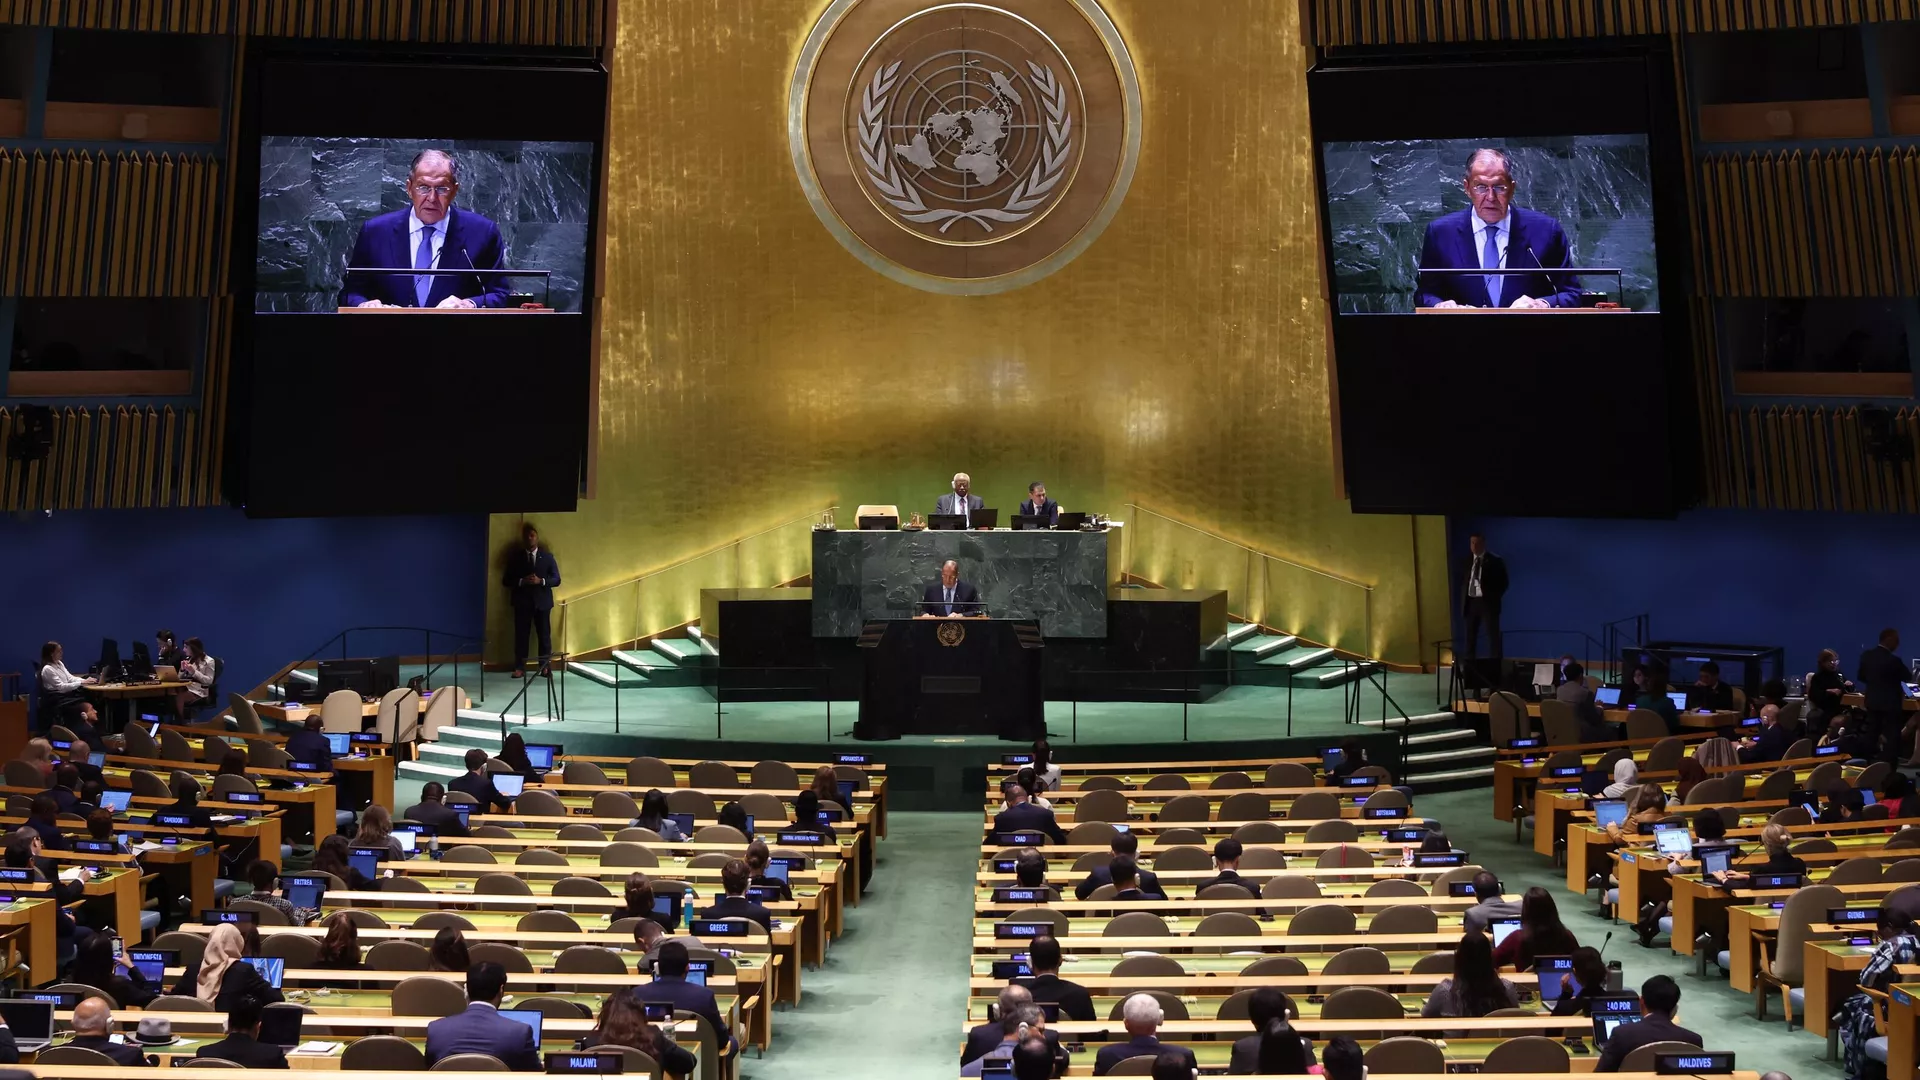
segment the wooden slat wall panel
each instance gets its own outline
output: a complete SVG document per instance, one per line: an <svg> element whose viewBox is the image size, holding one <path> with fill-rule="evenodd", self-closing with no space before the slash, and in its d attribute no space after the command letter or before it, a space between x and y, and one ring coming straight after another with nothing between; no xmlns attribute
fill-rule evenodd
<svg viewBox="0 0 1920 1080"><path fill-rule="evenodd" d="M31 296L208 296L212 290L214 269L219 263L217 223L222 163L212 158L145 154L0 150L0 294Z"/></svg>
<svg viewBox="0 0 1920 1080"><path fill-rule="evenodd" d="M61 408L54 409L54 446L46 462L28 465L0 458L0 511L210 506L219 504L218 471L201 463L217 454L218 432L203 431L198 418L206 413L189 410L183 418L172 408L121 406L113 409ZM17 428L20 410L0 407L0 446ZM216 446L213 452L193 449L195 444Z"/></svg>
<svg viewBox="0 0 1920 1080"><path fill-rule="evenodd" d="M1558 39L1604 36L1803 28L1869 22L1920 19L1920 0L1309 0L1312 44L1325 46Z"/></svg>
<svg viewBox="0 0 1920 1080"><path fill-rule="evenodd" d="M1699 162L1697 229L1701 237L1700 281L1709 296L1908 296L1920 287L1920 147L1866 148L1708 155Z"/></svg>
<svg viewBox="0 0 1920 1080"><path fill-rule="evenodd" d="M1907 447L1911 455L1906 460L1883 461L1869 451L1866 426L1859 409L1794 406L1726 408L1708 430L1718 433L1719 446L1709 439L1703 500L1710 506L1765 509L1899 513L1920 513L1920 410L1904 408L1891 415L1893 443Z"/></svg>
<svg viewBox="0 0 1920 1080"><path fill-rule="evenodd" d="M253 35L446 43L509 44L598 49L608 38L608 0L250 0L246 26Z"/></svg>
<svg viewBox="0 0 1920 1080"><path fill-rule="evenodd" d="M213 34L233 34L239 24L238 14L242 0L0 0L0 22L58 28Z"/></svg>

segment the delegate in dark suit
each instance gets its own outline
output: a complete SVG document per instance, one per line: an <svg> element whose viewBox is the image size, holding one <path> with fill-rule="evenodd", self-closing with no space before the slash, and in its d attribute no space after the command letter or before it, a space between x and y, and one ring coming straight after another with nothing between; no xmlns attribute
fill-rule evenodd
<svg viewBox="0 0 1920 1080"><path fill-rule="evenodd" d="M1570 273L1498 275L1498 304L1490 293L1486 275L1422 273L1418 277L1418 307L1435 307L1446 301L1469 307L1508 307L1522 295L1542 300L1550 307L1578 307L1581 293L1579 278ZM1505 270L1539 267L1549 270L1567 265L1569 244L1560 222L1548 214L1513 206L1506 219L1512 234L1505 238ZM1428 224L1419 265L1423 269L1480 269L1485 265L1483 243L1476 246L1475 211L1464 209L1443 216Z"/></svg>
<svg viewBox="0 0 1920 1080"><path fill-rule="evenodd" d="M332 760L330 745L323 732L303 728L288 736L284 748L291 760L321 767L330 767Z"/></svg>
<svg viewBox="0 0 1920 1080"><path fill-rule="evenodd" d="M92 1050L105 1055L114 1061L117 1065L137 1067L151 1065L138 1046L111 1042L110 1037L99 1035L77 1035L70 1040L69 1045ZM195 1056L218 1056L197 1052Z"/></svg>
<svg viewBox="0 0 1920 1080"><path fill-rule="evenodd" d="M961 1061L963 1067L993 1051L1005 1043L1006 1035L1002 1023L996 1020L977 1025L970 1029L963 1050ZM1059 1045L1057 1033L1045 1029L1043 1038L1058 1060L1065 1056Z"/></svg>
<svg viewBox="0 0 1920 1080"><path fill-rule="evenodd" d="M1062 1018L1079 1021L1094 1021L1096 1017L1089 991L1078 984L1063 980L1056 974L1049 973L1035 976L1025 982L1036 1004L1057 1004Z"/></svg>
<svg viewBox="0 0 1920 1080"><path fill-rule="evenodd" d="M998 836L1023 832L1041 832L1055 843L1065 843L1066 838L1056 821L1052 810L1027 802L1021 802L1000 812L994 819L994 833Z"/></svg>
<svg viewBox="0 0 1920 1080"><path fill-rule="evenodd" d="M1024 516L1035 516L1044 518L1051 525L1056 524L1060 510L1059 504L1050 498L1043 498L1037 507L1031 498L1020 503L1018 514Z"/></svg>
<svg viewBox="0 0 1920 1080"><path fill-rule="evenodd" d="M463 793L473 798L482 808L493 807L503 811L511 809L511 801L502 796L492 783L489 774L468 772L448 782L447 786L449 790Z"/></svg>
<svg viewBox="0 0 1920 1080"><path fill-rule="evenodd" d="M1622 1062L1634 1049L1657 1042L1679 1042L1699 1046L1704 1046L1701 1035L1672 1023L1670 1018L1656 1014L1617 1028L1601 1054L1594 1071L1599 1072L1618 1072Z"/></svg>
<svg viewBox="0 0 1920 1080"><path fill-rule="evenodd" d="M469 835L468 829L460 822L459 815L439 800L422 801L408 808L404 816L406 819L433 826L438 835L464 837Z"/></svg>
<svg viewBox="0 0 1920 1080"><path fill-rule="evenodd" d="M964 496L954 493L948 493L939 497L936 503L935 514L968 514L972 511L983 509L985 504L980 496L969 494Z"/></svg>
<svg viewBox="0 0 1920 1080"><path fill-rule="evenodd" d="M700 1015L706 1018L720 1040L728 1047L734 1047L732 1030L722 1020L715 996L708 988L687 981L684 977L671 977L663 976L633 988L634 995L642 1002L663 1002L672 1004L675 1009Z"/></svg>
<svg viewBox="0 0 1920 1080"><path fill-rule="evenodd" d="M420 300L413 274L376 274L358 268L395 268L416 266L416 251L409 248L412 206L373 217L362 225L349 261L338 305L352 308L374 300L393 307L434 307L451 295L471 300L477 308L504 306L509 290L505 279L497 276L434 275L424 303ZM502 237L494 222L472 211L449 208L441 223L445 228L436 269L501 269Z"/></svg>
<svg viewBox="0 0 1920 1080"><path fill-rule="evenodd" d="M1096 1055L1093 1076L1104 1076L1122 1061L1138 1056L1157 1057L1164 1049L1181 1052L1186 1059L1185 1065L1190 1074L1197 1066L1192 1051L1186 1048L1164 1044L1153 1035L1135 1036L1124 1043L1110 1043L1102 1047Z"/></svg>
<svg viewBox="0 0 1920 1080"><path fill-rule="evenodd" d="M499 1015L494 1006L483 1002L471 1002L463 1012L432 1021L427 1025L426 1056L429 1065L453 1054L468 1053L488 1054L499 1059L514 1071L540 1071L542 1065L530 1026Z"/></svg>
<svg viewBox="0 0 1920 1080"><path fill-rule="evenodd" d="M1093 891L1104 885L1112 884L1110 865L1103 863L1091 868L1087 877L1075 886L1076 897L1080 900L1087 900ZM1151 899L1163 900L1168 898L1154 873L1143 869L1137 869L1137 888Z"/></svg>
<svg viewBox="0 0 1920 1080"><path fill-rule="evenodd" d="M1500 625L1502 601L1509 584L1507 569L1502 558L1486 550L1484 538L1476 535L1469 539L1470 553L1459 567L1459 575L1465 647L1462 655L1470 659L1483 655L1477 650L1480 633L1484 630L1488 641L1488 656L1498 661L1504 654Z"/></svg>
<svg viewBox="0 0 1920 1080"><path fill-rule="evenodd" d="M923 612L938 616L979 614L980 610L979 593L973 585L964 581L955 581L950 594L945 586L938 582L929 584L923 592Z"/></svg>
<svg viewBox="0 0 1920 1080"><path fill-rule="evenodd" d="M724 896L718 899L703 912L701 918L713 920L736 917L749 919L770 932L773 915L770 910L744 896Z"/></svg>
<svg viewBox="0 0 1920 1080"><path fill-rule="evenodd" d="M232 1062L248 1068L287 1069L291 1067L279 1045L262 1043L246 1033L235 1032L216 1042L202 1047L194 1053L196 1057L215 1058Z"/></svg>
<svg viewBox="0 0 1920 1080"><path fill-rule="evenodd" d="M551 630L551 612L554 605L552 591L561 581L557 563L551 553L538 545L538 533L529 525L523 528L524 548L508 557L501 584L509 589L514 617L514 664L517 673L523 670L531 630L537 629L541 657L548 657L552 653Z"/></svg>
<svg viewBox="0 0 1920 1080"><path fill-rule="evenodd" d="M1864 652L1859 663L1857 675L1880 755L1887 760L1894 760L1899 734L1904 725L1904 683L1907 677L1907 665L1897 654L1900 642L1898 633L1890 629L1882 632L1878 645Z"/></svg>
<svg viewBox="0 0 1920 1080"><path fill-rule="evenodd" d="M1738 757L1742 764L1765 763L1781 761L1793 740L1789 732L1777 722L1765 725L1755 737L1754 746L1738 750Z"/></svg>

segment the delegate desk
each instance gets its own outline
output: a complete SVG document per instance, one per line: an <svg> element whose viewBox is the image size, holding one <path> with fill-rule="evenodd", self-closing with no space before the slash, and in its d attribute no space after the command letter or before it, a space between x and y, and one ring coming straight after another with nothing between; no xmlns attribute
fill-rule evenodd
<svg viewBox="0 0 1920 1080"><path fill-rule="evenodd" d="M855 738L882 741L917 734L994 734L1005 741L1030 742L1045 735L1040 624L1032 619L968 618L874 620L866 623L857 642L866 656Z"/></svg>
<svg viewBox="0 0 1920 1080"><path fill-rule="evenodd" d="M611 789L641 794L656 786L666 790L696 787L691 782L691 767L709 762L689 759L626 758L597 755L566 755L554 767L564 780L566 763L580 762L596 766L606 778ZM883 840L887 835L886 817L888 787L884 764L870 761L866 753L849 753L836 757L862 759L858 762L780 762L795 772L791 788L809 787L814 774L821 766L834 769L839 779L857 782L856 793L865 794L872 801L876 836ZM769 785L754 782L753 771L761 762L719 760L715 763L734 769L736 794L769 789ZM673 772L672 784L635 783L627 772L635 761L657 762ZM724 789L700 788L710 794L718 794Z"/></svg>
<svg viewBox="0 0 1920 1080"><path fill-rule="evenodd" d="M347 806L360 806L370 801L391 808L394 804L394 785L398 762L394 755L392 745L385 743L353 743L353 753L332 758L334 784L343 790ZM287 736L275 733L250 733L211 731L205 728L163 724L163 730L173 730L187 737L203 736L203 761L217 768L219 761L206 758L204 749L209 742L244 750L249 742L257 741L279 746L285 743Z"/></svg>
<svg viewBox="0 0 1920 1080"><path fill-rule="evenodd" d="M1584 767L1593 769L1608 752L1617 749L1629 750L1637 763L1643 763L1652 747L1670 737L1677 737L1685 743L1700 743L1713 736L1712 732L1684 732L1678 736L1667 736L1657 739L1633 739L1559 746L1545 745L1521 749L1502 748L1494 765L1493 786L1495 819L1510 822L1523 815L1525 805L1534 799L1534 787L1544 770L1547 759L1563 752L1579 754Z"/></svg>
<svg viewBox="0 0 1920 1080"><path fill-rule="evenodd" d="M1795 890L1740 890L1746 900L1765 900L1728 909L1729 986L1744 993L1753 992L1759 967L1757 943L1763 939L1777 941L1780 913L1786 899ZM1858 946L1848 946L1845 938L1873 932L1878 928L1873 922L1864 927L1839 927L1814 922L1809 929L1814 938L1807 943L1833 947L1837 958L1822 958L1818 966L1860 971L1873 949L1869 947L1857 953L1858 961L1847 959ZM1863 907L1876 903L1887 894L1905 883L1865 883L1857 885L1834 886L1843 892L1847 907Z"/></svg>

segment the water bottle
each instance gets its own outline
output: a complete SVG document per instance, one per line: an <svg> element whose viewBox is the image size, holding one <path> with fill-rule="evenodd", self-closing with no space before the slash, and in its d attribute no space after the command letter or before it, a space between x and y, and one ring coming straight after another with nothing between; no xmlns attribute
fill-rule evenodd
<svg viewBox="0 0 1920 1080"><path fill-rule="evenodd" d="M1623 973L1621 961L1616 960L1608 961L1606 984L1608 993L1618 993L1622 991L1623 985Z"/></svg>

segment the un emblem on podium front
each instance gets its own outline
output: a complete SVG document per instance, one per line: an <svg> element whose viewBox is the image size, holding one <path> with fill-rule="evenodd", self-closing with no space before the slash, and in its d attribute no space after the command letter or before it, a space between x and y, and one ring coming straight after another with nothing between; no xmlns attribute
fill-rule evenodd
<svg viewBox="0 0 1920 1080"><path fill-rule="evenodd" d="M1126 45L1096 0L1001 0L997 3L928 4L923 0L834 0L805 43L789 95L789 136L797 174L823 224L858 258L891 278L929 291L968 294L1000 292L1035 281L1069 262L1092 242L1121 203L1138 157L1141 97Z"/></svg>
<svg viewBox="0 0 1920 1080"><path fill-rule="evenodd" d="M961 623L954 621L945 621L940 624L936 631L936 638L941 645L947 647L956 647L963 643L966 637L965 627Z"/></svg>

